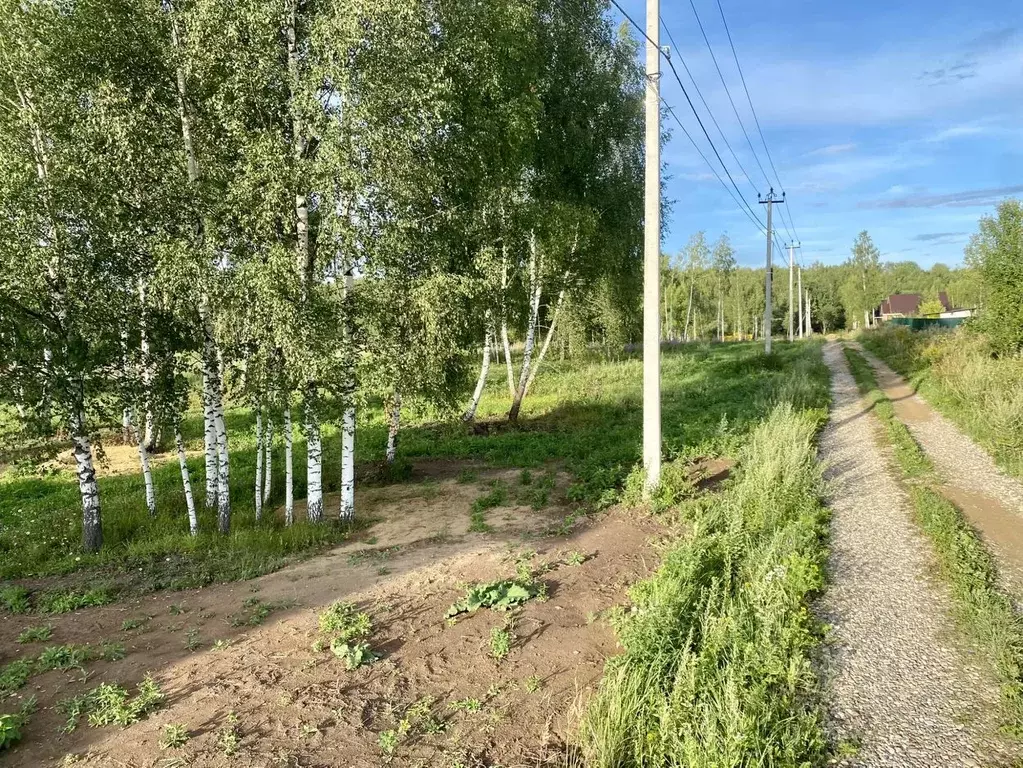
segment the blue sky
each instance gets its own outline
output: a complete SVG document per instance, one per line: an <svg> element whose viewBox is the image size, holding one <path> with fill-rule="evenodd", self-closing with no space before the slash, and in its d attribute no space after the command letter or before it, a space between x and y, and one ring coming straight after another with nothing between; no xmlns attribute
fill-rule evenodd
<svg viewBox="0 0 1023 768"><path fill-rule="evenodd" d="M721 0L758 117L787 196L795 231L802 243L801 263L845 261L856 233L868 229L886 260L913 260L928 268L932 263L960 264L963 248L980 218L1006 196L1023 196L1023 8L1017 0L973 0L967 3L938 3L922 0L839 2L835 0ZM664 250L674 253L696 230L705 230L711 239L727 231L742 265L763 264L764 238L740 211L670 117L665 125L676 127L662 157L667 165L667 194L676 202L668 222ZM704 42L688 0L661 0L661 14L681 50L675 52L675 64L720 153L745 197L763 218L755 196L768 186L751 153ZM715 0L693 0L741 117L767 174L773 176L743 92ZM711 161L717 163L666 64L661 96L671 105ZM680 53L750 179L745 178L706 114L678 58ZM645 0L619 0L640 25L645 21ZM779 226L780 240L789 241L789 233Z"/></svg>

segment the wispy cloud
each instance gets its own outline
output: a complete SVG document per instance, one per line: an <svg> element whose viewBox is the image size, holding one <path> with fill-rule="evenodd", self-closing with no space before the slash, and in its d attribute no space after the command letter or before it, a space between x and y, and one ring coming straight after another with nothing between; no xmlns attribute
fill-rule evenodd
<svg viewBox="0 0 1023 768"><path fill-rule="evenodd" d="M969 234L965 232L941 232L939 233L923 233L915 235L911 239L915 241L928 242L954 240Z"/></svg>
<svg viewBox="0 0 1023 768"><path fill-rule="evenodd" d="M954 139L985 134L989 132L990 129L984 126L976 124L965 124L951 127L926 137L924 141L930 143L938 143Z"/></svg>
<svg viewBox="0 0 1023 768"><path fill-rule="evenodd" d="M985 206L994 204L1009 196L1023 192L1023 185L975 190L966 190L949 194L937 195L918 194L894 199L885 199L864 201L859 204L859 208L887 208L891 209Z"/></svg>
<svg viewBox="0 0 1023 768"><path fill-rule="evenodd" d="M854 143L846 143L842 144L833 144L819 148L807 153L809 156L832 155L840 154L854 150L858 146Z"/></svg>

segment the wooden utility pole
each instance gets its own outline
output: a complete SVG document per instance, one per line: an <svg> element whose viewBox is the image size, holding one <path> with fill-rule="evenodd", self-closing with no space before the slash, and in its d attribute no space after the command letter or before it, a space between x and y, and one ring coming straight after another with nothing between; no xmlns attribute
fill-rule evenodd
<svg viewBox="0 0 1023 768"><path fill-rule="evenodd" d="M660 317L659 313L661 225L660 218L660 43L659 0L647 0L646 35L645 153L644 279L643 358L643 457L647 492L659 485L661 450L660 371Z"/></svg>
<svg viewBox="0 0 1023 768"><path fill-rule="evenodd" d="M776 198L772 187L767 197L763 198L758 194L759 203L767 205L767 243L765 289L765 311L762 331L765 341L765 354L771 354L772 340L773 311L772 304L772 248L773 244L772 215L773 205L784 203L785 193L783 192L781 198Z"/></svg>

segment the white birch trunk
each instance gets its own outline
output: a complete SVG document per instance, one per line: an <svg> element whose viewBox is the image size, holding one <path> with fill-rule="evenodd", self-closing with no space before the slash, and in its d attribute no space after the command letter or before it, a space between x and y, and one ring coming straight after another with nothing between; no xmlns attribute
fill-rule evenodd
<svg viewBox="0 0 1023 768"><path fill-rule="evenodd" d="M354 406L349 406L344 410L342 422L341 471L340 519L344 521L350 521L354 519L355 496L355 436L356 430Z"/></svg>
<svg viewBox="0 0 1023 768"><path fill-rule="evenodd" d="M203 368L203 385L202 400L204 420L205 491L205 505L208 510L213 509L217 506L218 482L218 454L215 405L216 399L214 395L217 386L216 373L212 360L212 352L207 348L204 355Z"/></svg>
<svg viewBox="0 0 1023 768"><path fill-rule="evenodd" d="M286 407L283 414L283 425L285 449L285 521L288 526L292 525L294 520L293 466L292 428L290 407Z"/></svg>
<svg viewBox="0 0 1023 768"><path fill-rule="evenodd" d="M191 486L190 475L187 463L183 440L180 431L180 427L176 425L175 432L175 442L181 474L189 521L190 533L193 537L198 534L198 524L196 510Z"/></svg>
<svg viewBox="0 0 1023 768"><path fill-rule="evenodd" d="M263 442L262 417L260 408L257 405L256 410L255 428L256 444L256 456L254 498L254 502L255 518L257 522L261 520L262 514L263 490L262 486L263 468Z"/></svg>
<svg viewBox="0 0 1023 768"><path fill-rule="evenodd" d="M145 486L146 505L148 512L151 517L155 517L156 513L156 507L155 490L148 452L142 431L137 429L136 435L141 468Z"/></svg>
<svg viewBox="0 0 1023 768"><path fill-rule="evenodd" d="M272 419L268 416L265 427L264 444L265 459L264 466L264 479L262 495L262 504L265 506L268 502L271 494L272 484L272 471L273 423Z"/></svg>
<svg viewBox="0 0 1023 768"><path fill-rule="evenodd" d="M228 440L224 415L223 401L220 387L221 375L218 369L217 381L218 385L215 391L214 418L216 433L218 468L217 474L218 480L217 492L218 528L221 533L227 534L230 529L231 507L229 477L230 473Z"/></svg>
<svg viewBox="0 0 1023 768"><path fill-rule="evenodd" d="M138 294L140 306L140 338L143 386L145 409L144 437L141 438L147 451L155 450L156 437L153 407L153 387L154 373L147 327L148 319L146 288L145 278L138 278Z"/></svg>
<svg viewBox="0 0 1023 768"><path fill-rule="evenodd" d="M341 441L341 478L339 518L343 521L353 521L355 511L355 456L356 414L354 400L356 381L354 364L350 353L346 358L347 369L346 374L347 401L342 418ZM354 277L350 269L345 276L345 327L344 342L350 346L353 338L353 325L351 319L354 315Z"/></svg>
<svg viewBox="0 0 1023 768"><path fill-rule="evenodd" d="M491 362L491 334L489 326L485 332L481 368L477 383L471 400L469 405L463 416L463 421L468 422L473 421L485 386Z"/></svg>
<svg viewBox="0 0 1023 768"><path fill-rule="evenodd" d="M322 519L323 507L322 482L322 445L319 422L314 403L311 396L307 396L305 404L305 427L307 442L307 517L310 522L318 522Z"/></svg>
<svg viewBox="0 0 1023 768"><path fill-rule="evenodd" d="M689 342L691 338L690 331L689 331L693 305L695 276L690 281L690 287L686 318L686 323L684 333L684 341Z"/></svg>
<svg viewBox="0 0 1023 768"><path fill-rule="evenodd" d="M395 461L400 425L401 397L400 392L396 391L393 396L390 410L388 434L385 454L387 463L391 464Z"/></svg>
<svg viewBox="0 0 1023 768"><path fill-rule="evenodd" d="M532 366L529 377L526 383L525 394L527 394L540 368L545 357L556 328L556 324L562 308L566 290L562 288L559 294L548 330L538 356L535 362Z"/></svg>
<svg viewBox="0 0 1023 768"><path fill-rule="evenodd" d="M504 350L508 389L510 397L514 398L516 390L507 323L507 313L506 304L508 277L507 250L506 244L502 243L501 321L501 338Z"/></svg>
<svg viewBox="0 0 1023 768"><path fill-rule="evenodd" d="M85 414L80 410L72 417L72 441L83 511L83 549L90 553L98 552L102 545L103 540L99 492L95 474L91 444L85 426Z"/></svg>
<svg viewBox="0 0 1023 768"><path fill-rule="evenodd" d="M508 417L510 421L516 421L520 410L530 372L530 366L535 340L539 316L539 310L542 291L542 285L540 276L542 267L540 254L537 247L535 232L530 234L530 285L532 293L529 318L518 387L516 390Z"/></svg>

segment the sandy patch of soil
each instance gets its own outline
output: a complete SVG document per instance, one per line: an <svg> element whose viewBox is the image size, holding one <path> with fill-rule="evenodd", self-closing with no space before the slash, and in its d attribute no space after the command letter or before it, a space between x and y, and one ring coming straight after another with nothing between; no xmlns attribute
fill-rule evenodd
<svg viewBox="0 0 1023 768"><path fill-rule="evenodd" d="M516 501L522 487L518 470L485 470L474 483L459 483L456 473L438 465L426 483L363 489L360 503L376 522L355 541L326 554L258 579L186 592L162 593L59 617L6 616L0 624L0 654L5 661L39 652L41 645L111 641L124 642L128 655L120 661L89 663L86 672L50 672L32 679L20 693L38 697L39 709L26 729L24 739L5 759L5 765L22 767L54 765L71 752L82 766L276 766L467 765L539 766L563 763L581 701L600 678L605 660L616 652L614 635L599 613L626 600L626 586L647 574L657 562L653 541L660 531L653 521L620 510L582 521L566 535L551 536L570 510L556 506L537 511ZM59 732L65 719L54 707L62 699L112 680L131 688L151 672L167 696L166 706L129 729L80 727L69 735ZM450 625L443 616L468 583L513 577L517 558L539 572L550 599L529 602L514 616L512 652L500 663L489 656L491 630L504 627L509 615L483 609ZM338 598L352 601L373 617L371 644L381 660L351 672L327 650L314 652L318 612ZM490 533L468 533L469 506L494 479L508 484L508 505L487 510ZM14 641L25 626L52 624L54 637L46 643L21 646ZM192 736L183 747L161 750L158 743L167 724L183 724ZM239 741L235 755L226 755L222 733L233 727ZM397 736L392 756L380 745L389 730ZM569 565L573 551L587 556L582 565ZM123 621L143 619L138 629L122 630ZM467 698L480 702L476 705L450 706ZM2 709L13 710L18 699L8 699Z"/></svg>

